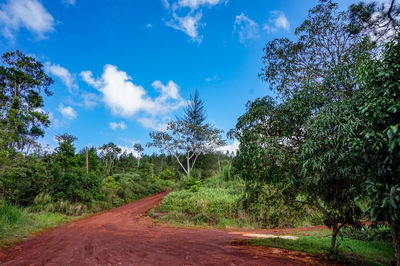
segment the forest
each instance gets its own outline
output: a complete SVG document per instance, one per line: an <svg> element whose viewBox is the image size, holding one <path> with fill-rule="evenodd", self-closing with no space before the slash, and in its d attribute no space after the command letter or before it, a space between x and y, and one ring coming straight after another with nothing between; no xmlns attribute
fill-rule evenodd
<svg viewBox="0 0 400 266"><path fill-rule="evenodd" d="M239 149L235 154L218 151L225 143L223 131L208 122L205 107L200 94L195 91L184 111L184 116L171 119L165 130L149 132L152 141L145 145L135 144L135 154L124 152L112 142L78 151L73 144L79 137L66 133L55 136L59 146L50 151L38 142L50 125L49 114L43 111L45 97L51 97L53 81L40 61L18 50L2 54L0 74L0 246L7 246L31 232L62 224L70 220L107 210L164 191L171 191L158 206L151 209L148 215L159 222L192 226L207 226L223 228L286 228L319 225L325 225L331 229L325 243L310 244L323 247L324 252L334 257L346 252L339 246L348 245L354 254L358 248L354 241L381 248L376 254L369 250L372 263L400 265L400 6L393 0L388 7L372 2L363 2L344 8L329 0L322 0L308 12L308 16L295 30L296 39L278 38L268 42L263 49L262 66L258 76L275 96L261 97L247 103L245 113L238 118L235 126L227 133L227 137L240 142ZM289 249L287 242L275 243L256 239L251 245L270 245ZM157 149L159 153L147 153L149 148Z"/></svg>

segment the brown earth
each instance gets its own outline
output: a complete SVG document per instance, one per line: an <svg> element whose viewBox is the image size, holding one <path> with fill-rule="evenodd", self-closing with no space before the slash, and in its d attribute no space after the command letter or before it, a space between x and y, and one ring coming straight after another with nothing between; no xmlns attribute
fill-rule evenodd
<svg viewBox="0 0 400 266"><path fill-rule="evenodd" d="M0 250L0 265L158 265L311 265L326 265L331 262L314 255L274 248L258 247L252 247L241 245L230 245L231 240L245 238L238 234L232 234L234 230L220 230L176 227L154 223L151 219L144 219L145 213L162 200L166 193L161 193L126 205L101 214L77 221L66 226L60 227L37 237L4 250ZM279 234L291 230L257 230L257 233Z"/></svg>

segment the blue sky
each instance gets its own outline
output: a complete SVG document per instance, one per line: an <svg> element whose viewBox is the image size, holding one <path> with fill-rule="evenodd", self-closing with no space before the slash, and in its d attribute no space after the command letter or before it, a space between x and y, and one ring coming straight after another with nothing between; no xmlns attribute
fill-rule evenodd
<svg viewBox="0 0 400 266"><path fill-rule="evenodd" d="M262 49L269 40L281 37L293 38L294 29L305 19L308 10L317 4L316 0L292 0L280 1L258 0L102 0L96 1L78 0L0 0L0 54L17 49L35 57L45 65L46 69L55 81L51 88L55 95L45 98L44 111L50 114L52 124L41 142L55 147L54 135L68 133L78 137L76 144L78 149L88 146L98 146L111 141L128 150L135 143L145 144L149 141L148 132L162 128L169 119L181 114L189 97L197 89L205 104L209 122L226 132L234 126L238 117L245 112L245 102L271 93L267 85L258 78L261 67ZM343 0L338 2L343 9L355 1Z"/></svg>

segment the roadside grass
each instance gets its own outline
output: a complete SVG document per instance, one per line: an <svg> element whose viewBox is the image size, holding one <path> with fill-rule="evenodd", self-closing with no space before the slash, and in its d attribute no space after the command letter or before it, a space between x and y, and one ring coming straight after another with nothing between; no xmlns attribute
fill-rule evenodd
<svg viewBox="0 0 400 266"><path fill-rule="evenodd" d="M62 214L45 212L37 213L29 213L26 209L20 208L7 204L0 204L0 248L5 248L20 241L30 237L41 231L58 226L62 225L72 220L79 218L75 216L67 216Z"/></svg>
<svg viewBox="0 0 400 266"><path fill-rule="evenodd" d="M394 264L394 255L392 246L390 242L378 240L368 241L355 240L345 237L341 237L337 239L337 249L338 253L332 258L340 262L358 265L390 265ZM245 240L235 240L231 243L234 245L244 245L274 247L279 248L316 254L323 255L329 252L331 239L329 230L319 230L317 231L312 231L302 232L298 231L299 236L299 240L294 240L278 238L264 238Z"/></svg>
<svg viewBox="0 0 400 266"><path fill-rule="evenodd" d="M69 222L77 220L81 218L100 213L119 206L123 205L177 186L175 181L167 180L155 180L151 181L140 177L137 173L115 174L116 179L120 182L121 186L114 189L108 189L106 193L109 199L98 200L86 205L82 203L72 203L66 200L54 202L49 195L41 194L36 198L34 204L26 208L14 206L0 199L0 249L8 247L19 242L30 238L39 233L49 229L64 225Z"/></svg>
<svg viewBox="0 0 400 266"><path fill-rule="evenodd" d="M309 226L320 224L321 220L313 219L313 213L306 214L306 210L304 206L299 208L292 208L287 206L282 202L266 202L260 199L254 204L253 208L244 208L243 201L246 191L246 184L240 179L228 180L221 174L214 177L204 180L202 185L196 187L196 190L184 189L172 192L166 196L164 198L160 205L149 212L149 216L156 219L158 221L178 225L223 228L265 228Z"/></svg>

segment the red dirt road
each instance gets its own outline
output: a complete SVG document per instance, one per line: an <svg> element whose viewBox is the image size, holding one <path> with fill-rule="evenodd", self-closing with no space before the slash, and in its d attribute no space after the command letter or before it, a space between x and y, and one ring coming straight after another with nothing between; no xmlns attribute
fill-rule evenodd
<svg viewBox="0 0 400 266"><path fill-rule="evenodd" d="M270 248L259 247L231 246L230 241L234 239L245 238L237 234L232 234L227 230L216 230L193 228L178 228L154 223L149 219L145 219L141 216L162 200L166 193L160 193L98 215L86 218L43 234L37 237L5 250L0 250L0 265L157 265L308 265L312 264L319 265L327 264L327 262L317 257L303 253ZM266 230L262 233L272 233Z"/></svg>

